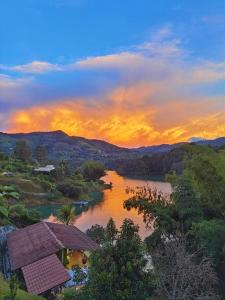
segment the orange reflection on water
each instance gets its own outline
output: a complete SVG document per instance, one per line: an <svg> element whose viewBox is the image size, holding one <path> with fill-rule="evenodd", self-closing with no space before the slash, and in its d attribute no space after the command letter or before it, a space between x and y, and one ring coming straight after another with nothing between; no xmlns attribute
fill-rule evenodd
<svg viewBox="0 0 225 300"><path fill-rule="evenodd" d="M75 221L75 225L83 231L85 231L93 225L98 224L105 226L110 218L112 217L116 223L117 227L120 227L122 223L125 218L131 218L135 223L139 225L140 229L139 233L143 237L150 235L150 231L146 229L141 215L138 215L136 211L133 208L130 212L123 208L123 203L128 197L126 192L126 188L129 187L134 188L138 186L144 186L148 184L150 187L155 188L159 191L163 192L164 195L169 195L171 192L171 187L169 183L148 180L132 179L118 175L115 171L108 171L106 176L102 178L106 183L112 182L114 187L110 190L105 190L104 193L103 200L99 203L87 211L82 213Z"/></svg>

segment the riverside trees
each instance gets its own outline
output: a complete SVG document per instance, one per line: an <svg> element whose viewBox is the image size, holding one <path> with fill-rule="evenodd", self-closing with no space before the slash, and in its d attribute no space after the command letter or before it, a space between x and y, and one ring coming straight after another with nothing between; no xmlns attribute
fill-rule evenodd
<svg viewBox="0 0 225 300"><path fill-rule="evenodd" d="M127 209L136 208L139 213L143 215L143 219L148 227L154 227L154 233L145 240L152 255L157 275L160 279L157 291L161 290L161 296L165 299L198 299L198 297L206 299L221 299L220 292L223 294L224 284L224 270L225 248L225 216L224 212L225 198L224 188L225 184L225 173L223 167L225 158L224 153L212 151L212 150L206 152L204 148L202 152L194 154L191 160L186 161L186 166L183 174L178 176L175 174L168 176L173 186L173 192L170 199L165 199L156 192L148 188L143 188L132 191L132 195L124 204ZM176 284L176 293L171 281L169 282L169 278L173 272L180 275ZM178 245L178 242L183 239L187 241L182 245ZM164 260L168 262L173 258L173 264L163 263ZM186 271L181 271L185 265L189 266ZM181 278L183 287L178 288ZM179 294L184 296L173 296ZM172 251L174 256L170 256ZM168 290L164 290L166 285Z"/></svg>
<svg viewBox="0 0 225 300"><path fill-rule="evenodd" d="M144 256L144 246L138 234L138 227L129 219L125 219L119 231L116 228L113 220L111 219L104 230L105 234L105 238L101 248L91 255L91 265L89 275L89 280L87 285L78 291L67 297L67 291L62 295L62 299L71 300L93 299L94 300L144 300L149 299L153 292L154 281L152 272L145 270L147 262ZM94 228L99 232L99 227Z"/></svg>

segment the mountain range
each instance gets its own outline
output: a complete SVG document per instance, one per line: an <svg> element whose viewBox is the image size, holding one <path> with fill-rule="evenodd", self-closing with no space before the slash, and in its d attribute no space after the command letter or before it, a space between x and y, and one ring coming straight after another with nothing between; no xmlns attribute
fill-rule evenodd
<svg viewBox="0 0 225 300"><path fill-rule="evenodd" d="M0 152L11 154L17 141L20 140L26 140L33 150L38 145L43 145L46 149L52 161L62 159L66 159L71 161L75 164L78 165L87 159L92 159L99 160L105 163L109 160L114 160L118 158L130 158L145 155L152 155L158 153L163 153L168 152L188 142L172 144L166 144L135 148L126 148L117 146L102 140L93 139L89 139L82 137L70 136L62 131L54 131L50 132L42 132L20 133L11 134L0 132ZM195 144L202 145L208 145L212 147L219 147L225 145L225 137L221 137L213 140L195 139Z"/></svg>

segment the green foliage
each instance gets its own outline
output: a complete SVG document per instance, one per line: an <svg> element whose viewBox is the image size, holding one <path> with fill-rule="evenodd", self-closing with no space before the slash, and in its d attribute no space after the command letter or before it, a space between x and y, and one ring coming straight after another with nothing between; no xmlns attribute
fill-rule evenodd
<svg viewBox="0 0 225 300"><path fill-rule="evenodd" d="M225 213L225 174L221 174L220 170L219 165L221 161L219 154L215 155L210 155L206 156L200 155L194 157L187 165L187 171L189 175L193 180L196 188L199 192L201 197L202 202L206 207L221 210Z"/></svg>
<svg viewBox="0 0 225 300"><path fill-rule="evenodd" d="M91 228L86 231L86 233L90 238L96 242L96 243L101 244L105 241L106 237L105 234L105 230L103 226L96 224L91 227Z"/></svg>
<svg viewBox="0 0 225 300"><path fill-rule="evenodd" d="M77 182L72 180L67 180L57 184L56 188L65 196L71 198L78 199L81 193L83 188L83 184L81 182Z"/></svg>
<svg viewBox="0 0 225 300"><path fill-rule="evenodd" d="M16 205L13 205L9 208L9 212L8 217L12 224L13 224L18 227L23 227L36 223L40 221L40 216L36 210L26 208L24 205L20 204L14 204Z"/></svg>
<svg viewBox="0 0 225 300"><path fill-rule="evenodd" d="M4 280L2 275L0 272L0 300L4 300L8 298L9 298L10 292L9 283L5 280ZM18 289L16 297L16 300L43 300L45 299L39 296L30 294L20 289Z"/></svg>
<svg viewBox="0 0 225 300"><path fill-rule="evenodd" d="M114 220L111 217L106 227L105 233L106 237L105 236L106 240L106 241L110 242L109 243L113 244L113 243L117 238L118 231L115 224Z"/></svg>
<svg viewBox="0 0 225 300"><path fill-rule="evenodd" d="M14 154L15 158L25 162L30 161L32 157L32 151L30 147L26 142L22 140L17 142L15 147Z"/></svg>
<svg viewBox="0 0 225 300"><path fill-rule="evenodd" d="M132 196L124 202L124 207L128 210L133 208L137 209L138 213L143 215L143 220L146 224L146 226L151 228L158 229L161 231L165 231L172 232L177 229L177 218L178 218L174 203L169 201L163 197L162 193L161 193L156 190L153 190L151 187L148 186L144 187L138 187L133 190L128 190L128 193Z"/></svg>
<svg viewBox="0 0 225 300"><path fill-rule="evenodd" d="M179 219L180 226L179 227L185 231L186 231L191 228L192 223L197 221L201 219L203 214L202 208L199 197L198 198L197 194L193 188L193 186L192 182L189 177L185 176L179 176L177 179L176 183L174 185L174 192L171 196L174 202L175 206Z"/></svg>
<svg viewBox="0 0 225 300"><path fill-rule="evenodd" d="M225 259L225 224L224 220L221 220L214 219L210 220L204 220L198 223L193 224L191 232L196 241L204 250L207 256L208 256L214 259L214 260L217 264Z"/></svg>
<svg viewBox="0 0 225 300"><path fill-rule="evenodd" d="M92 296L92 299L101 300L122 300L144 300L148 299L153 292L153 286L152 273L143 270L147 262L144 258L143 244L138 234L138 226L134 225L133 220L125 219L121 227L121 230L118 235L112 219L108 225L106 231L108 231L106 240L102 247L91 256L91 266L89 274L89 281L86 287L84 287L80 293L85 293Z"/></svg>
<svg viewBox="0 0 225 300"><path fill-rule="evenodd" d="M135 208L139 213L143 215L143 219L147 226L155 229L152 235L145 240L148 248L151 253L155 251L162 243L162 239L166 236L175 241L180 237L181 233L187 236L189 244L189 249L184 258L188 260L188 255L192 256L195 250L197 254L195 259L200 260L192 267L201 270L201 265L208 257L212 258L217 267L216 269L219 273L218 276L222 278L221 283L224 290L224 275L223 270L225 255L225 223L224 219L225 213L225 156L223 151L216 151L208 147L203 147L190 145L185 147L186 154L184 157L184 164L185 168L182 175L178 175L174 172L167 176L167 180L171 182L173 188L173 192L170 199L165 199L149 188L138 188L132 192L132 196L123 205L128 209ZM168 276L167 289L169 285L171 270L169 271L163 270L164 277ZM203 289L198 292L204 294L204 289L207 291L207 285Z"/></svg>
<svg viewBox="0 0 225 300"><path fill-rule="evenodd" d="M59 295L57 295L57 300L95 300L91 294L88 290L89 289L81 289L75 290L68 288L69 289L64 289L62 293Z"/></svg>
<svg viewBox="0 0 225 300"><path fill-rule="evenodd" d="M20 284L16 275L14 273L10 279L9 283L10 293L10 300L15 300L16 298L17 292L20 285Z"/></svg>
<svg viewBox="0 0 225 300"><path fill-rule="evenodd" d="M17 188L15 186L9 185L11 186L5 185L7 186L0 185L0 193L3 198L10 199L14 199L19 200L20 196L20 195Z"/></svg>
<svg viewBox="0 0 225 300"><path fill-rule="evenodd" d="M58 210L57 214L57 218L62 222L67 225L69 225L73 220L75 216L75 208L71 205L64 205Z"/></svg>
<svg viewBox="0 0 225 300"><path fill-rule="evenodd" d="M96 180L103 176L104 176L105 172L105 168L103 164L99 162L95 161L86 161L81 167L81 172L83 176L86 180Z"/></svg>
<svg viewBox="0 0 225 300"><path fill-rule="evenodd" d="M0 206L0 216L3 217L7 218L8 216L8 209L6 207L2 206Z"/></svg>

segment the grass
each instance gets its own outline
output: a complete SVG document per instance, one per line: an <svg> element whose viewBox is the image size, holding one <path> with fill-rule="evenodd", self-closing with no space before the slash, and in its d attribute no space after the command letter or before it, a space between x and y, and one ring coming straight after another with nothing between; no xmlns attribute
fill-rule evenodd
<svg viewBox="0 0 225 300"><path fill-rule="evenodd" d="M17 295L16 300L44 300L44 298L30 294L22 290L18 290L18 291ZM1 275L0 276L0 300L4 300L4 297L9 295L9 287L7 282L3 279Z"/></svg>
<svg viewBox="0 0 225 300"><path fill-rule="evenodd" d="M32 180L29 180L21 178L20 176L6 177L1 176L0 179L0 184L5 185L14 185L22 191L28 192L39 193L44 193L45 191L41 186L41 185L37 183Z"/></svg>

